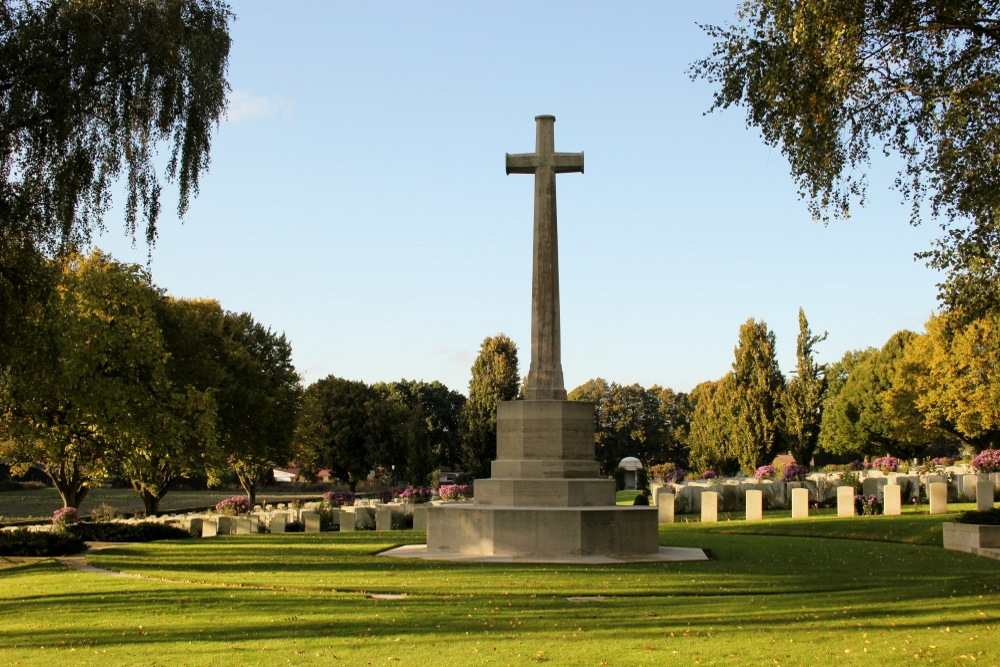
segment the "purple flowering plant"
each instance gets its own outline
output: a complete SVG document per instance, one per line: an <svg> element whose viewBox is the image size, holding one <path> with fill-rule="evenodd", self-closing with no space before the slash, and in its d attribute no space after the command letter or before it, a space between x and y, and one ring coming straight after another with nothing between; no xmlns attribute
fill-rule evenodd
<svg viewBox="0 0 1000 667"><path fill-rule="evenodd" d="M782 482L800 482L804 480L806 475L809 471L807 466L791 463L784 468L782 475Z"/></svg>
<svg viewBox="0 0 1000 667"><path fill-rule="evenodd" d="M323 495L323 503L331 507L350 506L354 504L355 498L355 493L348 491L329 491Z"/></svg>
<svg viewBox="0 0 1000 667"><path fill-rule="evenodd" d="M855 496L855 505L856 511L859 515L868 516L882 514L882 501L877 494L860 494Z"/></svg>
<svg viewBox="0 0 1000 667"><path fill-rule="evenodd" d="M705 480L713 479L717 477L716 471L710 469L705 471L700 475L700 479Z"/></svg>
<svg viewBox="0 0 1000 667"><path fill-rule="evenodd" d="M669 483L679 483L683 481L686 476L686 472L682 469L676 468L664 477L664 482Z"/></svg>
<svg viewBox="0 0 1000 667"><path fill-rule="evenodd" d="M982 452L973 459L972 465L975 470L980 473L991 473L1000 472L1000 450L994 449L987 449Z"/></svg>

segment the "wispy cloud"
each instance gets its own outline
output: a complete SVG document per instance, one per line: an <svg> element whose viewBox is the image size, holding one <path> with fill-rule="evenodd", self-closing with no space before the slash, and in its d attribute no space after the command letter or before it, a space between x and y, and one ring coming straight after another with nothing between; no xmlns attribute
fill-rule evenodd
<svg viewBox="0 0 1000 667"><path fill-rule="evenodd" d="M229 107L226 113L226 119L231 122L243 122L280 116L285 119L291 118L294 110L292 106L284 100L264 97L255 95L246 91L236 89L231 92L229 100Z"/></svg>

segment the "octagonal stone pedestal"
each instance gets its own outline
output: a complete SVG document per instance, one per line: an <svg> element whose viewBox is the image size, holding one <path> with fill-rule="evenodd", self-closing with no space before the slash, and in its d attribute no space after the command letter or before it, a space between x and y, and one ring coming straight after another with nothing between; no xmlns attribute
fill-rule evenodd
<svg viewBox="0 0 1000 667"><path fill-rule="evenodd" d="M658 553L657 510L649 507L503 507L468 504L455 504L430 508L428 515L428 551L448 554L525 557L556 556L634 556Z"/></svg>
<svg viewBox="0 0 1000 667"><path fill-rule="evenodd" d="M538 400L500 403L498 411L497 458L492 464L490 479L476 480L473 503L451 503L427 508L427 547L415 557L509 558L536 561L597 558L625 560L679 560L675 552L668 557L658 545L658 517L656 507L618 507L615 503L614 481L602 478L594 454L593 404L586 402ZM699 549L693 557L705 557Z"/></svg>

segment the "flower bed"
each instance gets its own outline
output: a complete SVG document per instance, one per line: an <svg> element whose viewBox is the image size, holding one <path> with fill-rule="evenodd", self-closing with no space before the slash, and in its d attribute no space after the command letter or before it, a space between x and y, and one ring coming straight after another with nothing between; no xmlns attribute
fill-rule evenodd
<svg viewBox="0 0 1000 667"><path fill-rule="evenodd" d="M972 462L972 466L978 473L989 473L1000 472L1000 450L990 449L982 451Z"/></svg>
<svg viewBox="0 0 1000 667"><path fill-rule="evenodd" d="M442 500L455 500L472 498L473 494L473 485L455 485L441 485L439 488L439 495Z"/></svg>

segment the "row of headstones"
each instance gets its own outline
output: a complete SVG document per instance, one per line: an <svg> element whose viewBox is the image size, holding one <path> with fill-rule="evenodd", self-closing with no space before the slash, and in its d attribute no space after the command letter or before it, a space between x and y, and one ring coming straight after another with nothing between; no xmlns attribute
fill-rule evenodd
<svg viewBox="0 0 1000 667"><path fill-rule="evenodd" d="M931 514L947 514L948 486L946 482L935 482L928 483L928 495ZM892 516L901 514L902 505L901 486L895 483L882 485L883 514ZM656 502L660 523L673 523L675 519L675 506L676 494L662 487L657 493ZM837 501L838 517L853 517L856 513L855 490L853 486L837 487ZM810 493L808 489L799 487L791 490L792 518L807 518L809 514ZM763 491L756 489L746 490L746 521L763 519ZM718 492L706 491L701 494L701 522L718 522ZM994 507L994 483L990 480L979 480L976 489L977 510L983 511Z"/></svg>
<svg viewBox="0 0 1000 667"><path fill-rule="evenodd" d="M824 487L832 492L839 475L835 473L828 475L811 475L805 483L739 479L726 480L721 483L728 486L736 486L742 491L771 489L781 498L787 498L787 493L804 485L813 486L813 490L824 497L818 499L824 500L834 497L829 493L824 493ZM905 485L909 482L909 497L903 499L907 502L919 496L919 485L924 484L926 488L930 483L948 482L947 476L934 474L921 476L892 473L886 476L869 476L862 480L862 493L866 495L880 495L883 487L889 484ZM956 494L971 501L977 499L978 485L982 482L992 482L995 488L1000 488L1000 473L981 474L952 475L951 484ZM655 506L658 492L662 489L687 496L691 501L691 508L697 512L700 508L700 497L704 492L716 488L711 482L695 481L663 486L651 483L652 501Z"/></svg>
<svg viewBox="0 0 1000 667"><path fill-rule="evenodd" d="M260 532L262 527L272 533L285 533L290 522L299 521L302 525L304 532L320 532L322 520L315 508L281 511L258 511L244 516L190 515L161 519L165 523L174 524L190 532L193 536L212 537L219 535L230 535L253 534ZM341 532L374 529L380 531L392 530L393 513L399 511L400 505L379 505L372 506L348 506L327 511L335 512L332 523L338 525ZM416 504L412 507L413 519L413 529L426 530L427 508Z"/></svg>

